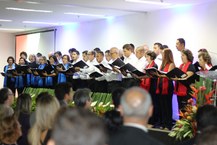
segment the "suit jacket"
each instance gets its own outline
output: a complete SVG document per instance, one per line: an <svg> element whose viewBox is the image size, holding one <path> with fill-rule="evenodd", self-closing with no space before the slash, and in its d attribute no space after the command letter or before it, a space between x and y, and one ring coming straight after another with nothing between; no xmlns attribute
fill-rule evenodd
<svg viewBox="0 0 217 145"><path fill-rule="evenodd" d="M163 145L163 144L156 140L150 136L149 137L148 133L141 129L134 127L128 126L124 126L119 129L117 133L112 136L111 137L109 141L109 145Z"/></svg>

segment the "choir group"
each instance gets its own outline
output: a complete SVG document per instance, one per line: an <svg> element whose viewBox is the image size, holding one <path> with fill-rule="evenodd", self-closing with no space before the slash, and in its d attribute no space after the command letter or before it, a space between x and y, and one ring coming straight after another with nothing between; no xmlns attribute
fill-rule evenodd
<svg viewBox="0 0 217 145"><path fill-rule="evenodd" d="M59 51L49 54L48 59L39 53L36 55L30 54L27 62L27 52L20 52L19 64L16 64L14 58L10 56L7 60L7 64L4 68L4 72L1 74L5 77L4 82L4 87L10 88L14 93L17 88L19 95L25 87L43 87L52 88L57 84L63 82L71 82L74 90L81 88L89 88L94 92L100 92L111 93L116 89L121 87L125 88L129 88L133 86L139 86L147 90L151 94L154 107L154 112L152 117L149 122L155 126L163 126L170 129L172 126L172 99L173 93L177 94L179 109L183 108L191 97L189 93L191 91L189 86L182 83L196 74L196 71L204 71L208 70L212 67L211 58L206 49L200 49L197 63L193 64L193 60L194 58L191 50L185 48L185 40L182 38L178 38L176 44L177 50L180 51L180 56L183 63L179 66L175 65L173 54L171 50L168 46L157 43L154 44L153 51L149 50L147 46L140 46L135 49L133 44L125 44L120 52L119 48L114 47L104 52L97 48L93 50L82 52L82 59L79 51L74 48L69 49L69 55L65 54L64 55ZM166 73L174 70L175 68L181 70L185 75L178 75L178 72L174 71L173 77L169 77ZM150 73L150 69L155 70ZM191 82L194 83L195 80Z"/></svg>

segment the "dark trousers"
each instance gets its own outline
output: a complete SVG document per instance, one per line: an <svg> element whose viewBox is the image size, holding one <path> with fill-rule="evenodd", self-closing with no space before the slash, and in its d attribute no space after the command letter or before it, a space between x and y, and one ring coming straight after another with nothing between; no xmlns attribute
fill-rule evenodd
<svg viewBox="0 0 217 145"><path fill-rule="evenodd" d="M140 84L140 80L132 78L126 78L122 79L122 87L126 89L130 88L134 86L139 86Z"/></svg>
<svg viewBox="0 0 217 145"><path fill-rule="evenodd" d="M94 91L97 92L107 93L108 92L107 89L108 85L107 81L103 80L105 81L95 81L95 84Z"/></svg>
<svg viewBox="0 0 217 145"><path fill-rule="evenodd" d="M166 95L158 95L159 97L159 103L160 105L159 110L162 118L161 122L161 126L166 127L170 129L171 129L172 125L172 99L173 93L171 92L170 94Z"/></svg>
<svg viewBox="0 0 217 145"><path fill-rule="evenodd" d="M159 126L161 121L161 114L159 112L159 105L160 107L159 102L159 96L157 95L156 94L154 90L149 91L150 94L152 99L153 109L153 113L149 120L149 124L156 125L154 126Z"/></svg>
<svg viewBox="0 0 217 145"><path fill-rule="evenodd" d="M122 84L121 85L121 81L110 81L112 82L108 82L108 93L111 93L118 88L120 88Z"/></svg>
<svg viewBox="0 0 217 145"><path fill-rule="evenodd" d="M188 101L191 97L187 95L188 96L177 96L178 103L179 111L184 109L185 107L188 103Z"/></svg>

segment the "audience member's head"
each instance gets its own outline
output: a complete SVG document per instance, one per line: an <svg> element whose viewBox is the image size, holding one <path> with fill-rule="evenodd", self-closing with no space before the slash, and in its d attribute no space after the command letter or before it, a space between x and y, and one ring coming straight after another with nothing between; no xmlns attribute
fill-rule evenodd
<svg viewBox="0 0 217 145"><path fill-rule="evenodd" d="M91 104L91 98L90 94L91 96L91 91L89 89L85 88L84 89L80 89L76 90L75 94L74 92L73 100L75 104L75 106L76 106L80 108L84 108L89 109Z"/></svg>
<svg viewBox="0 0 217 145"><path fill-rule="evenodd" d="M21 126L18 121L16 117L13 115L11 116L6 117L0 121L0 142L4 144L16 144L16 142L18 139L22 134L21 130Z"/></svg>
<svg viewBox="0 0 217 145"><path fill-rule="evenodd" d="M14 114L14 110L9 106L2 104L0 104L0 121L6 117L11 116Z"/></svg>
<svg viewBox="0 0 217 145"><path fill-rule="evenodd" d="M208 127L205 129L204 130L200 135L199 133L199 137L198 135L196 142L196 145L217 145L217 127L215 126L211 126L209 127Z"/></svg>
<svg viewBox="0 0 217 145"><path fill-rule="evenodd" d="M185 49L185 40L182 38L178 38L176 42L176 47L178 51L181 51Z"/></svg>
<svg viewBox="0 0 217 145"><path fill-rule="evenodd" d="M61 106L67 105L67 102L68 104L71 100L72 101L73 94L72 85L69 83L60 83L56 85L55 88L55 95L58 100L59 101Z"/></svg>
<svg viewBox="0 0 217 145"><path fill-rule="evenodd" d="M14 100L14 95L12 91L8 88L4 88L0 89L0 104L4 104L10 106L13 104Z"/></svg>
<svg viewBox="0 0 217 145"><path fill-rule="evenodd" d="M112 100L116 110L117 109L118 109L120 105L120 99L123 94L125 90L125 88L119 87L121 88L117 88L112 92L111 96L112 94Z"/></svg>
<svg viewBox="0 0 217 145"><path fill-rule="evenodd" d="M124 119L124 123L135 123L143 125L146 125L150 116L152 115L152 111L153 109L151 97L149 93L145 90L141 88L137 87L133 87L125 91L121 98L121 111L123 115Z"/></svg>
<svg viewBox="0 0 217 145"><path fill-rule="evenodd" d="M203 131L203 129L211 125L216 126L217 126L217 108L212 105L205 105L203 106L198 108L196 115L197 129L199 131Z"/></svg>
<svg viewBox="0 0 217 145"><path fill-rule="evenodd" d="M46 92L45 92L38 94L41 96L37 98L36 109L36 120L34 124L29 133L28 139L31 145L38 145L40 144L40 140L42 132L46 130L50 130L52 128L54 121L55 115L59 108L60 107L59 104L58 100L54 97Z"/></svg>
<svg viewBox="0 0 217 145"><path fill-rule="evenodd" d="M17 99L16 105L15 112L17 116L17 118L20 114L21 113L30 114L31 112L32 99L30 95L25 93L21 94L20 94Z"/></svg>
<svg viewBox="0 0 217 145"><path fill-rule="evenodd" d="M55 122L53 131L52 136L52 140L48 141L48 145L101 145L105 144L106 140L106 137L104 125L101 119L99 118L94 114L85 109L79 108L61 108L64 109L59 111L62 113L58 113L57 118Z"/></svg>
<svg viewBox="0 0 217 145"><path fill-rule="evenodd" d="M123 124L123 119L119 111L115 110L110 110L112 111L107 111L104 115L104 120L108 133L111 135L117 131Z"/></svg>

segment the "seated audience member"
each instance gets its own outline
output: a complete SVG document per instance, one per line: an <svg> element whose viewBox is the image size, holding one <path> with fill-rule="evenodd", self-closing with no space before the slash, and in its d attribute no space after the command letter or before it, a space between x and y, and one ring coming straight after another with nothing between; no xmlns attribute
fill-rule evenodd
<svg viewBox="0 0 217 145"><path fill-rule="evenodd" d="M50 138L53 124L56 112L59 110L59 104L57 99L46 92L42 92L44 93L38 94L42 96L39 98L38 98L36 106L36 121L30 131L28 135L28 140L31 145L47 145L47 142ZM63 137L62 139L64 139Z"/></svg>
<svg viewBox="0 0 217 145"><path fill-rule="evenodd" d="M55 88L55 95L58 100L60 104L60 106L68 106L68 103L71 101L72 102L73 93L72 86L70 83L60 83L56 85Z"/></svg>
<svg viewBox="0 0 217 145"><path fill-rule="evenodd" d="M48 143L47 145L104 145L106 141L106 136L105 132L104 125L101 119L99 118L94 114L85 109L79 108L61 108L56 117L57 118L54 124L54 130L53 128L52 138Z"/></svg>
<svg viewBox="0 0 217 145"><path fill-rule="evenodd" d="M20 94L17 99L15 111L15 114L18 119L18 120L22 127L21 130L22 128L22 136L18 139L17 143L19 144L17 145L28 145L28 141L27 138L28 132L30 128L30 120L31 108L31 104L32 100L30 95L28 94Z"/></svg>
<svg viewBox="0 0 217 145"><path fill-rule="evenodd" d="M120 99L123 94L125 90L125 88L120 87L118 88L117 88L113 91L111 95L112 95L112 100L115 108L113 109L118 110L119 110L120 104Z"/></svg>
<svg viewBox="0 0 217 145"><path fill-rule="evenodd" d="M195 143L195 139L197 139L199 135L199 134L203 133L203 130L208 127L211 126L216 126L217 128L217 108L211 105L205 105L200 107L199 107L196 114L197 129L197 133L195 137L193 138L180 143L179 145L194 145Z"/></svg>
<svg viewBox="0 0 217 145"><path fill-rule="evenodd" d="M21 130L21 126L15 116L13 115L14 116L9 116L4 118L4 119L0 121L0 145L17 145L17 141L19 137L20 137L22 133Z"/></svg>
<svg viewBox="0 0 217 145"><path fill-rule="evenodd" d="M152 114L153 109L152 102L150 94L146 91L142 89L137 87L132 87L134 88L131 88L126 91L125 92L121 98L121 111L123 115L124 123L123 127L120 128L116 133L111 136L109 143L109 145L157 145L161 145L163 144L159 142L150 136L149 135L146 127L149 119Z"/></svg>
<svg viewBox="0 0 217 145"><path fill-rule="evenodd" d="M11 106L13 104L14 100L14 95L12 91L8 88L3 88L1 89L0 90L0 104L3 104L7 106Z"/></svg>
<svg viewBox="0 0 217 145"><path fill-rule="evenodd" d="M74 93L73 100L75 104L75 106L81 108L90 109L91 105L90 107L91 103L91 99L90 95L91 91L89 89L85 88L83 89L79 89Z"/></svg>
<svg viewBox="0 0 217 145"><path fill-rule="evenodd" d="M104 115L104 122L106 126L107 130L107 131L109 135L110 136L117 132L119 128L123 125L123 119L119 111L115 110L110 110L112 111L107 111Z"/></svg>
<svg viewBox="0 0 217 145"><path fill-rule="evenodd" d="M14 114L14 110L9 106L2 104L0 104L0 121L6 117L11 116Z"/></svg>
<svg viewBox="0 0 217 145"><path fill-rule="evenodd" d="M209 127L205 129L204 129L203 133L200 134L197 139L196 144L197 145L216 145L217 143L217 126L211 126Z"/></svg>

